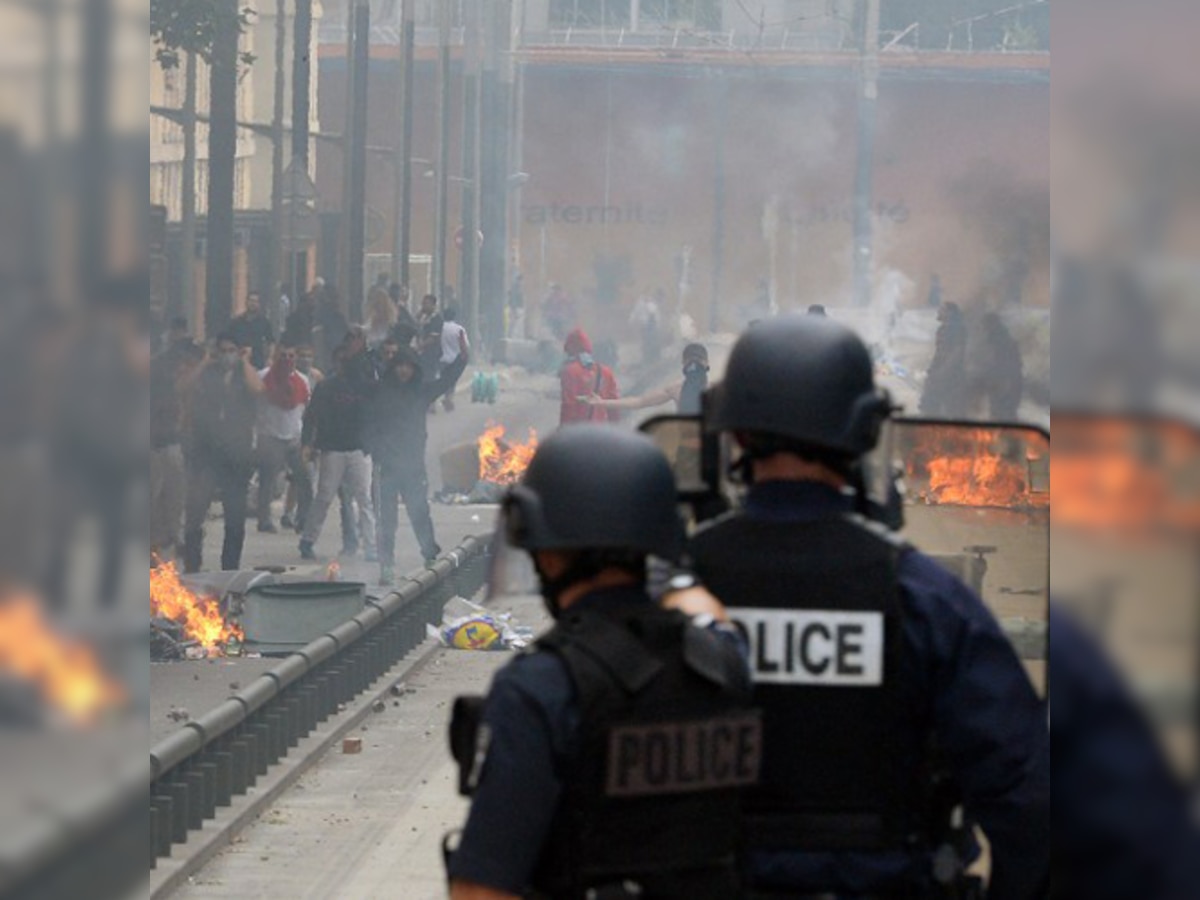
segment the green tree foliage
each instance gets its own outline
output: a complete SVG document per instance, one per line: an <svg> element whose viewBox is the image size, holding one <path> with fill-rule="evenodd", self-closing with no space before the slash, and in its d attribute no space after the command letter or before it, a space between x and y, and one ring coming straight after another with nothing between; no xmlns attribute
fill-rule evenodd
<svg viewBox="0 0 1200 900"><path fill-rule="evenodd" d="M150 31L152 40L156 47L156 59L165 70L179 66L181 52L195 53L207 62L211 62L214 45L220 37L233 33L240 35L253 22L254 12L251 8L231 9L229 5L211 0L150 0ZM247 66L254 62L253 54L243 53L238 56L242 65Z"/></svg>

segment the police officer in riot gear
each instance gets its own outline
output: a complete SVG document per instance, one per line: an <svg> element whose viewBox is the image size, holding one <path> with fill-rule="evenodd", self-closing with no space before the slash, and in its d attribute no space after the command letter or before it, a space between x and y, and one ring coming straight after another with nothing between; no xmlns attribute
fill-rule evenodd
<svg viewBox="0 0 1200 900"><path fill-rule="evenodd" d="M644 436L586 423L561 429L540 446L526 473L503 501L500 537L530 554L555 627L498 673L476 722L469 699L458 699L450 742L462 769L459 784L474 797L458 847L447 856L452 898L555 897L731 898L737 896L738 803L741 790L756 779L761 750L761 721L749 707L750 683L738 635L652 601L645 588L647 557L677 558L684 540L670 467L659 451ZM708 611L722 618L724 610L710 598Z"/></svg>
<svg viewBox="0 0 1200 900"><path fill-rule="evenodd" d="M1049 853L1049 735L1043 706L997 622L969 588L881 526L862 517L860 461L875 445L892 405L885 392L875 386L868 349L853 332L829 318L795 315L761 322L743 334L732 349L724 380L709 393L706 428L732 434L743 455L738 466L749 485L744 507L698 529L689 548L690 561L708 589L721 599L750 642L755 701L763 712L764 752L761 783L749 793L746 808L746 872L752 896L947 897L971 895L961 870L977 851L965 827L950 841L944 822L959 803L991 842L990 898L1028 898L1044 893Z"/></svg>

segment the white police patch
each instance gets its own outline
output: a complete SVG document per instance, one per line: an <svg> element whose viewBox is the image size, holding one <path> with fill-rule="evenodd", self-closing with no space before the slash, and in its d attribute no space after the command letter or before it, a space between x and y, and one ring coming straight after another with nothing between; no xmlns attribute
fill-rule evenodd
<svg viewBox="0 0 1200 900"><path fill-rule="evenodd" d="M733 622L745 635L750 648L750 661L753 679L756 683L801 684L828 686L877 686L883 683L883 653L884 621L882 612L849 612L825 610L800 610L737 608L728 610Z"/></svg>

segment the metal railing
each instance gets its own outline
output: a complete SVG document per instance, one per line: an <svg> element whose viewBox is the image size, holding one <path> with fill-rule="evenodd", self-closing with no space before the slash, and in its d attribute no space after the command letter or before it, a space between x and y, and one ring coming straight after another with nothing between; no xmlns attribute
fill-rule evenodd
<svg viewBox="0 0 1200 900"><path fill-rule="evenodd" d="M144 758L132 760L124 770L28 832L20 846L7 846L0 860L0 897L41 900L87 897L96 900L125 897L145 882L147 861L151 869L209 819L251 787L305 737L427 639L425 626L439 621L444 603L453 595L472 596L487 578L489 539L472 537L428 566L407 575L396 590L380 600L369 599L363 611L291 655L213 709L174 732L151 749L148 769Z"/></svg>
<svg viewBox="0 0 1200 900"><path fill-rule="evenodd" d="M150 815L151 869L159 857L170 856L172 845L186 843L189 833L249 788L306 736L426 639L425 625L439 620L444 603L456 594L470 597L486 580L488 541L472 537L427 567L408 576L402 586L381 600L369 600L363 612L292 654L217 707L168 736L151 750Z"/></svg>

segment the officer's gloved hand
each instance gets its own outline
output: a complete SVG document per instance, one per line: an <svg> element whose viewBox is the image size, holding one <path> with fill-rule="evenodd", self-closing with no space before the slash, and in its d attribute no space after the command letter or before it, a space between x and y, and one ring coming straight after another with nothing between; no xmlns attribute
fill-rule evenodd
<svg viewBox="0 0 1200 900"><path fill-rule="evenodd" d="M729 619L725 606L711 593L701 585L693 580L686 586L675 587L670 582L667 590L662 596L660 603L665 609L676 609L693 618L704 620L706 624L710 622L728 623Z"/></svg>

